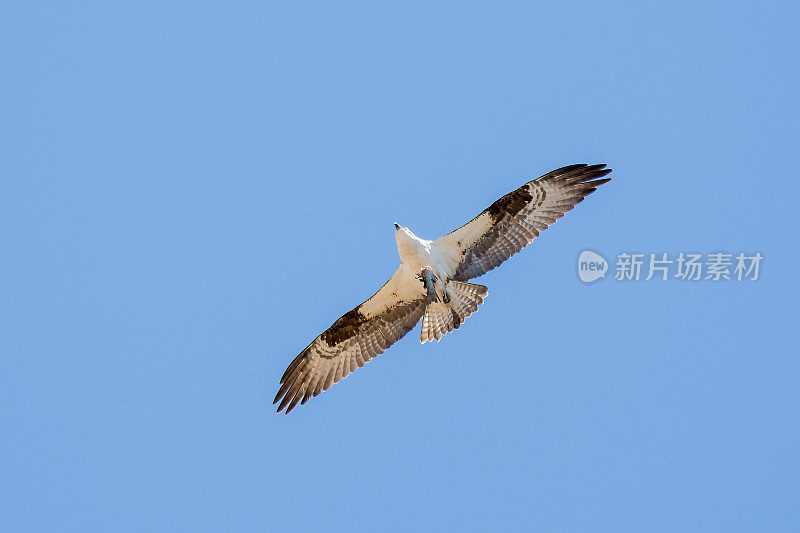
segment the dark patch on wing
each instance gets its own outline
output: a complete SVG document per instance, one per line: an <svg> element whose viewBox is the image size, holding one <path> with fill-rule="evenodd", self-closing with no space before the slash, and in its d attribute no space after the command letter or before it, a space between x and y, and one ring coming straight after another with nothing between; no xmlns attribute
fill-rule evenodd
<svg viewBox="0 0 800 533"><path fill-rule="evenodd" d="M360 326L368 320L360 311L361 304L346 313L341 317L330 327L326 331L321 334L321 338L331 347L335 346L341 342L354 336L358 333Z"/></svg>
<svg viewBox="0 0 800 533"><path fill-rule="evenodd" d="M527 189L526 185L523 186L502 197L493 203L484 211L492 217L494 225L506 216L515 216L526 207L533 197Z"/></svg>
<svg viewBox="0 0 800 533"><path fill-rule="evenodd" d="M474 243L462 250L462 258L452 278L459 281L465 281L484 274L496 267L522 249L547 228L600 186L611 180L603 177L612 171L602 164L592 165L578 164L557 169L530 182L501 198L484 211L490 215L492 224ZM479 219L479 215L465 227Z"/></svg>
<svg viewBox="0 0 800 533"><path fill-rule="evenodd" d="M287 415L298 403L303 404L309 399L316 396L383 352L406 334L418 323L425 309L425 298L421 295L419 299L397 303L372 318L367 318L359 312L360 305L344 315L322 335L316 339L291 362L280 380L281 386L272 403L279 403L278 412L286 409Z"/></svg>

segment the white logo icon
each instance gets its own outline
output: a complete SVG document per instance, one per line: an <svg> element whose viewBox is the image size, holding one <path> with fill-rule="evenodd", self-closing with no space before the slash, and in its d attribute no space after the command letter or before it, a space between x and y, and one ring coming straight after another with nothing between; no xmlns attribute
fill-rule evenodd
<svg viewBox="0 0 800 533"><path fill-rule="evenodd" d="M608 262L599 254L589 250L583 250L578 259L578 274L581 281L585 283L589 283L605 277L605 274L608 269Z"/></svg>

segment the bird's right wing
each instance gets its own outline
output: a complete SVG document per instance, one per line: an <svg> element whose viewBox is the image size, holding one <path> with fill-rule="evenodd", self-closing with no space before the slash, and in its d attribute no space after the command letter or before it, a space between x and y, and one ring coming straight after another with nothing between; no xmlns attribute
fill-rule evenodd
<svg viewBox="0 0 800 533"><path fill-rule="evenodd" d="M298 355L287 368L280 381L281 386L272 404L280 402L277 411L286 410L287 415L299 402L302 404L347 376L356 369L383 352L412 329L424 314L426 293L421 281L408 274L400 267L384 286L370 298L341 317Z"/></svg>
<svg viewBox="0 0 800 533"><path fill-rule="evenodd" d="M465 281L482 275L496 267L522 249L543 231L601 185L608 182L611 178L599 179L611 172L602 164L590 166L579 164L557 169L523 185L499 199L465 225L433 242L443 255L454 262L454 273L451 278L460 281Z"/></svg>

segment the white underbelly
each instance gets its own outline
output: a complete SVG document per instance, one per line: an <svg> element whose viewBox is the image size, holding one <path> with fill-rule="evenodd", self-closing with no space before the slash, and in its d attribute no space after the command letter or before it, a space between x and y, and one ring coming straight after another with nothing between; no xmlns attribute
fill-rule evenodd
<svg viewBox="0 0 800 533"><path fill-rule="evenodd" d="M429 253L429 260L437 275L442 281L449 280L454 271L454 266L455 266L450 258L444 255L440 254L436 247L431 246Z"/></svg>
<svg viewBox="0 0 800 533"><path fill-rule="evenodd" d="M410 274L415 276L419 274L423 268L427 267L433 270L436 275L439 279L444 281L448 280L453 273L458 262L442 253L433 241L428 241L414 237L415 238L401 239L398 242L398 249L404 269Z"/></svg>
<svg viewBox="0 0 800 533"><path fill-rule="evenodd" d="M447 260L439 255L434 248L425 247L427 248L416 250L403 259L403 263L409 271L415 275L419 274L423 268L431 268L440 280L447 280L452 273Z"/></svg>
<svg viewBox="0 0 800 533"><path fill-rule="evenodd" d="M414 253L408 255L402 258L402 262L410 272L411 271L417 275L424 267L433 267L430 255L426 250L415 250Z"/></svg>

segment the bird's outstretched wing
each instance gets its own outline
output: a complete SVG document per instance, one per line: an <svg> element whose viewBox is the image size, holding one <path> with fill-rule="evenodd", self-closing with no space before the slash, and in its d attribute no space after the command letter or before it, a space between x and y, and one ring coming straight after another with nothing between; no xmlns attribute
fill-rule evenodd
<svg viewBox="0 0 800 533"><path fill-rule="evenodd" d="M287 415L299 402L302 404L347 376L356 369L381 353L413 329L424 313L426 293L421 281L404 273L403 268L398 268L394 275L370 298L341 317L298 355L287 368L280 381L281 386L273 402L278 404L277 412L286 409Z"/></svg>
<svg viewBox="0 0 800 533"><path fill-rule="evenodd" d="M465 281L480 276L496 267L522 249L543 231L601 185L608 182L610 178L600 179L612 171L603 164L594 165L576 164L555 170L527 183L496 201L465 225L434 241L434 245L457 265L452 280Z"/></svg>

